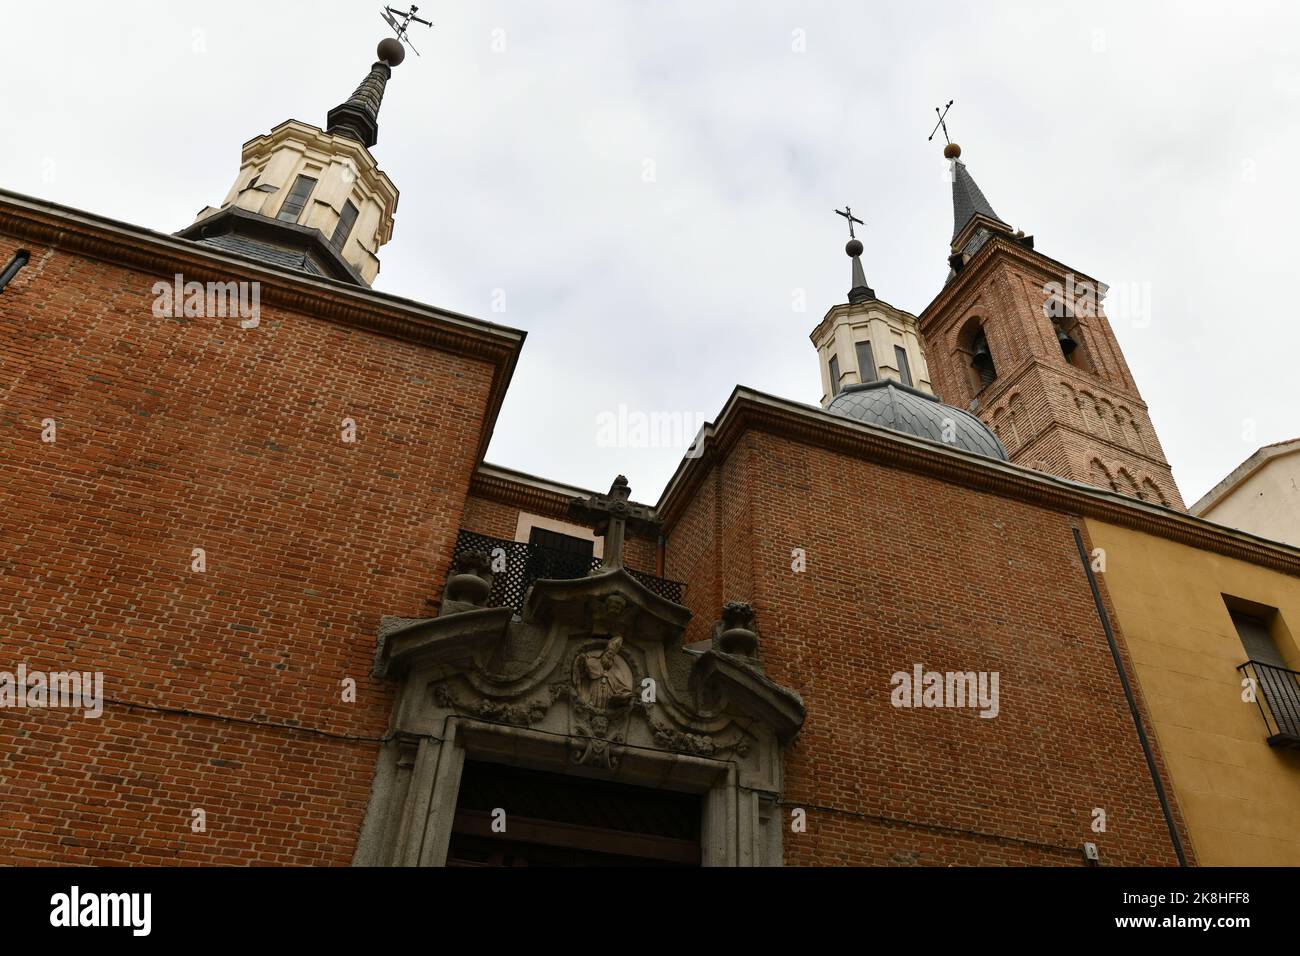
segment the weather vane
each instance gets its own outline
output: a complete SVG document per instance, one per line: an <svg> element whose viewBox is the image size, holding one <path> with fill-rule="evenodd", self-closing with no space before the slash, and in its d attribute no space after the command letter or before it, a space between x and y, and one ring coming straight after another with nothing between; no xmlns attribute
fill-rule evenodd
<svg viewBox="0 0 1300 956"><path fill-rule="evenodd" d="M954 101L950 100L943 108L941 113L939 106L934 109L939 116L938 123L926 141L932 141L937 132L942 129L947 143L951 143L946 126L946 116Z"/></svg>
<svg viewBox="0 0 1300 956"><path fill-rule="evenodd" d="M386 6L381 15L396 33L398 40L405 43L418 56L420 55L407 36L408 27L412 22L421 24L429 27L433 26L432 22L419 18L416 14L419 8L412 3L409 11L402 12ZM402 22L397 22L400 17Z"/></svg>
<svg viewBox="0 0 1300 956"><path fill-rule="evenodd" d="M835 213L845 218L848 223L851 239L855 239L854 224L865 225L864 221L853 216L851 208L846 204L845 210L834 210Z"/></svg>

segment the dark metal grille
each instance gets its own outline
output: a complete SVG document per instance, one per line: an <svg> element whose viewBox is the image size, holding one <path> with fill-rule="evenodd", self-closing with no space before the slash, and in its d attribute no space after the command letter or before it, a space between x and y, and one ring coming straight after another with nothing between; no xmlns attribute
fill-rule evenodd
<svg viewBox="0 0 1300 956"><path fill-rule="evenodd" d="M1300 673L1284 668L1251 660L1237 668L1254 681L1256 701L1264 720L1268 734L1268 742L1271 746L1300 747Z"/></svg>
<svg viewBox="0 0 1300 956"><path fill-rule="evenodd" d="M581 578L602 566L602 560L547 547L488 536L460 530L453 558L475 552L488 554L499 568L498 556L504 558L505 570L495 573L493 587L487 602L492 607L512 607L516 614L521 614L526 596L533 583L539 579L562 580ZM638 582L657 595L681 605L684 584L628 568L629 572Z"/></svg>

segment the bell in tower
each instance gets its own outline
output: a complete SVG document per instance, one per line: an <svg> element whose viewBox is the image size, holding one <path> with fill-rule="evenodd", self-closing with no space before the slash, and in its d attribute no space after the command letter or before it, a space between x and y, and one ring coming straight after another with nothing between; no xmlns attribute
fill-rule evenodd
<svg viewBox="0 0 1300 956"><path fill-rule="evenodd" d="M1074 354L1078 347L1078 343L1058 325L1056 327L1058 342L1064 355L1068 360Z"/></svg>

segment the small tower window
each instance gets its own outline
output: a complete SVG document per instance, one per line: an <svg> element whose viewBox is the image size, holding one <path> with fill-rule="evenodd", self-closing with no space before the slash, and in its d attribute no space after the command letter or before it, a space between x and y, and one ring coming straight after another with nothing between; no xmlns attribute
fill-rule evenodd
<svg viewBox="0 0 1300 956"><path fill-rule="evenodd" d="M832 355L829 362L829 370L831 382L831 392L832 396L837 396L840 392L841 388L840 381L840 369L837 355Z"/></svg>
<svg viewBox="0 0 1300 956"><path fill-rule="evenodd" d="M861 383L869 383L877 380L877 369L870 340L856 343L856 352L859 370L859 379Z"/></svg>
<svg viewBox="0 0 1300 956"><path fill-rule="evenodd" d="M906 351L902 346L895 346L895 354L899 372L900 380L903 385L911 387L913 383Z"/></svg>
<svg viewBox="0 0 1300 956"><path fill-rule="evenodd" d="M351 201L347 201L331 238L331 245L337 250L341 251L358 217L358 209Z"/></svg>
<svg viewBox="0 0 1300 956"><path fill-rule="evenodd" d="M299 174L289 194L284 201L277 216L278 221L297 223L317 182L314 178Z"/></svg>

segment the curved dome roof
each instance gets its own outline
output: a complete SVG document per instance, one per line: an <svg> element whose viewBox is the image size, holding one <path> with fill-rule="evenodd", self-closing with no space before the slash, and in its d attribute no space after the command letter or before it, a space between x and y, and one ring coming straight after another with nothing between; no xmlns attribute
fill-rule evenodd
<svg viewBox="0 0 1300 956"><path fill-rule="evenodd" d="M931 395L891 380L883 380L872 383L848 386L828 405L828 411L846 418L930 440L1003 461L1009 460L1008 454L993 431L972 414L942 403ZM945 441L945 423L951 423L948 430L951 440Z"/></svg>

